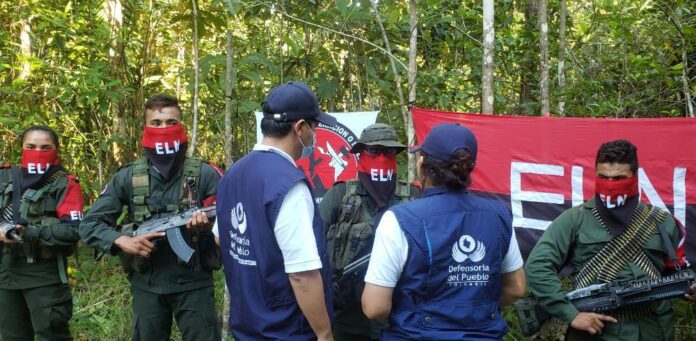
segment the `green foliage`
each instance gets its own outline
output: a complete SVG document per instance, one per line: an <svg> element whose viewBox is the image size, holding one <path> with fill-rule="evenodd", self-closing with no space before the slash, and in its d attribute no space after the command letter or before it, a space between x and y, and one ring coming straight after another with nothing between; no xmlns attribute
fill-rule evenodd
<svg viewBox="0 0 696 341"><path fill-rule="evenodd" d="M85 1L0 0L0 148L3 160L18 163L20 155L19 134L29 124L48 124L60 132L64 163L80 177L89 201L94 198L117 167L138 157L143 105L148 96L163 91L179 97L190 132L193 81L192 44L193 17L190 1L86 0ZM303 80L314 87L325 111L381 110L379 120L393 125L404 135L396 87L388 56L364 40L381 47L385 44L368 0L253 0L199 0L200 80L198 155L223 166L226 58L226 31L233 34L232 105L232 155L235 160L250 150L255 140L255 112L270 88L284 81ZM685 106L682 78L682 45L688 56L687 80L692 94L696 92L696 15L690 1L618 1L614 0L568 1L565 68L566 88L557 88L559 0L549 1L549 27L552 115L557 103L563 99L568 117L635 117L684 116ZM453 111L476 112L480 110L482 17L481 0L419 0L417 106ZM534 0L521 1L503 0L495 1L495 112L534 115L539 112L539 53ZM108 305L110 314L120 315L120 326L129 326L123 278L110 262L94 265L111 283L101 287L102 277L86 277L76 292L76 329L85 330L84 339L103 339L105 335L125 335L100 308ZM396 59L407 63L409 28L408 2L381 0L377 5ZM677 305L678 320L687 334L694 308ZM122 3L123 16L115 20L105 3ZM397 65L406 90L406 69ZM93 272L84 261L84 274Z"/></svg>

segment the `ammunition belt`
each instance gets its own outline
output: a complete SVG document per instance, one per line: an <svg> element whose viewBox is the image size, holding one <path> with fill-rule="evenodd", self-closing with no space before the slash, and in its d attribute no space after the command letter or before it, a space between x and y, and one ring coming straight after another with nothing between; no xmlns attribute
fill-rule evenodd
<svg viewBox="0 0 696 341"><path fill-rule="evenodd" d="M573 288L583 288L595 283L606 283L616 280L619 273L629 262L633 262L652 279L660 278L660 272L650 260L643 251L643 247L650 236L656 233L658 224L666 218L666 212L656 208L651 208L640 201L631 217L630 222L625 231L611 240L593 257L582 268L573 281ZM620 320L636 320L654 314L657 305L656 301L647 304L616 310L610 314ZM591 212L607 232L610 232L595 207Z"/></svg>

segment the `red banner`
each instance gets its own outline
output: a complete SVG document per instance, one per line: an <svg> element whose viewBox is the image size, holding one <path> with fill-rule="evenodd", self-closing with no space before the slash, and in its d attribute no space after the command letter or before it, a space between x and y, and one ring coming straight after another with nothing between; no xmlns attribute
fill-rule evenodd
<svg viewBox="0 0 696 341"><path fill-rule="evenodd" d="M603 142L618 139L627 139L637 146L640 169L638 173L642 200L670 210L678 220L686 226L688 238L687 247L692 263L696 258L696 205L696 120L684 118L640 119L561 118L514 116L499 116L445 112L414 108L413 113L417 138L420 142L434 125L444 122L456 122L465 125L475 133L479 146L477 163L473 175L472 190L491 194L503 199L511 209L514 224L524 255L528 253L536 240L554 218L564 210L594 196L594 163L597 150Z"/></svg>

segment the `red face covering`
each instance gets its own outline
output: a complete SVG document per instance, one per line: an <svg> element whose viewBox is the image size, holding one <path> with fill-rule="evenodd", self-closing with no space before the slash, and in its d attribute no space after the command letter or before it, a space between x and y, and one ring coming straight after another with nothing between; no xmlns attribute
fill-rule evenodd
<svg viewBox="0 0 696 341"><path fill-rule="evenodd" d="M373 156L362 152L358 161L358 177L361 183L366 189L368 193L375 201L378 209L384 208L388 204L389 200L393 195L396 189L397 175L397 167L396 156L387 156L380 154Z"/></svg>
<svg viewBox="0 0 696 341"><path fill-rule="evenodd" d="M162 128L158 128L146 126L143 131L142 144L149 159L153 167L167 180L172 178L179 171L185 160L185 156L187 148L188 140L185 130L182 124L177 124Z"/></svg>
<svg viewBox="0 0 696 341"><path fill-rule="evenodd" d="M638 195L638 179L636 175L628 178L617 180L612 180L596 177L595 190L596 194L608 209L624 206L629 199Z"/></svg>
<svg viewBox="0 0 696 341"><path fill-rule="evenodd" d="M58 150L34 150L22 149L22 166L21 187L24 189L31 188L35 188L41 184L44 178L55 170L54 165L58 165Z"/></svg>
<svg viewBox="0 0 696 341"><path fill-rule="evenodd" d="M53 165L58 164L58 150L34 150L22 149L22 168L27 169L27 174L45 174L52 164Z"/></svg>

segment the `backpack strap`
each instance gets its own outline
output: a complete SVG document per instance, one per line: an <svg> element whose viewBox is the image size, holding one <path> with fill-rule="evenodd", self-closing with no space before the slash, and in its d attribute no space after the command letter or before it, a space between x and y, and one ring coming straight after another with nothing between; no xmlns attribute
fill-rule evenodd
<svg viewBox="0 0 696 341"><path fill-rule="evenodd" d="M200 177L200 169L202 162L200 158L187 157L184 164L184 167L181 179L181 186L179 194L179 201L180 205L176 207L175 212L181 207L189 207L191 203L189 202L187 194L189 190L186 183L190 180L194 181L192 187L198 188ZM198 200L198 198L194 196L193 200ZM195 205L199 204L196 201L194 204ZM169 204L167 208L169 210Z"/></svg>
<svg viewBox="0 0 696 341"><path fill-rule="evenodd" d="M341 211L337 221L338 223L345 222L352 222L355 216L359 212L362 205L362 200L361 195L358 194L358 180L354 179L355 180L349 180L345 182L346 186L346 192L342 199L341 206L340 205Z"/></svg>
<svg viewBox="0 0 696 341"><path fill-rule="evenodd" d="M149 166L146 158L144 157L133 162L132 176L131 180L132 190L132 201L134 205L134 218L135 222L142 222L150 218L152 215L146 204L146 199L149 195Z"/></svg>

